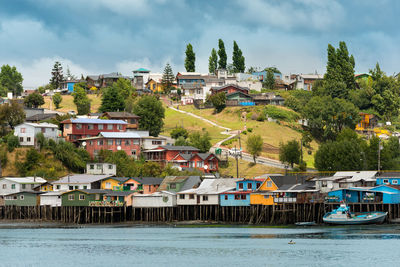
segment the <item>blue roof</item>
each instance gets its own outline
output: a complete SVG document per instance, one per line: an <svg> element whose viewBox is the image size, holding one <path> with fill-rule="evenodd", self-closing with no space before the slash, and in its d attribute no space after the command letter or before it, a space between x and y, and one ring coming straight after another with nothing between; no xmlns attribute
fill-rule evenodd
<svg viewBox="0 0 400 267"><path fill-rule="evenodd" d="M142 137L138 134L133 132L102 132L99 134L106 138L140 138Z"/></svg>
<svg viewBox="0 0 400 267"><path fill-rule="evenodd" d="M109 120L95 119L83 118L80 118L76 119L72 119L71 122L73 123L77 123L100 124L128 124L128 123L122 120Z"/></svg>
<svg viewBox="0 0 400 267"><path fill-rule="evenodd" d="M140 68L133 71L134 72L150 72L150 70L144 68Z"/></svg>

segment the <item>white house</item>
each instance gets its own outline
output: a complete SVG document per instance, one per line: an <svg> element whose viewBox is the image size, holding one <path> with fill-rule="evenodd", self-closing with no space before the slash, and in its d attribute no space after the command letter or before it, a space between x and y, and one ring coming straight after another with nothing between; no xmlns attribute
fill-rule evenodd
<svg viewBox="0 0 400 267"><path fill-rule="evenodd" d="M177 192L177 205L219 205L219 194L228 191L232 190L236 188L236 182L243 179L231 178L221 178L219 179L204 179L198 188L194 188L183 191Z"/></svg>
<svg viewBox="0 0 400 267"><path fill-rule="evenodd" d="M166 145L166 138L160 137L152 137L148 136L150 137L143 137L142 140L142 150L154 149L159 147L160 146Z"/></svg>
<svg viewBox="0 0 400 267"><path fill-rule="evenodd" d="M0 195L2 196L14 193L16 193L24 191L33 191L33 189L37 186L46 182L46 180L40 177L6 177L0 179Z"/></svg>
<svg viewBox="0 0 400 267"><path fill-rule="evenodd" d="M52 183L53 185L53 190L56 191L66 191L78 189L100 189L101 181L102 180L106 178L114 176L115 175L105 174L101 175L89 174L71 174L73 175L68 175L59 179L59 180Z"/></svg>
<svg viewBox="0 0 400 267"><path fill-rule="evenodd" d="M43 206L47 206L56 207L61 206L62 202L61 194L65 191L52 191L40 195L40 205Z"/></svg>
<svg viewBox="0 0 400 267"><path fill-rule="evenodd" d="M132 198L132 207L138 208L149 207L173 207L177 205L177 198L176 193L166 191L162 191L160 192L156 192L152 194L141 194L133 195Z"/></svg>
<svg viewBox="0 0 400 267"><path fill-rule="evenodd" d="M334 190L353 187L371 187L375 185L376 181L376 177L377 171L344 171L340 172L336 172L335 175L330 177L314 178L313 181L315 181L316 190L320 190L321 193L326 193Z"/></svg>
<svg viewBox="0 0 400 267"><path fill-rule="evenodd" d="M19 141L22 146L33 146L36 144L35 139L36 134L41 133L39 132L43 133L44 137L48 139L52 139L55 140L61 135L57 125L48 123L30 123L26 122L16 126L14 130L14 135L18 137Z"/></svg>
<svg viewBox="0 0 400 267"><path fill-rule="evenodd" d="M108 163L87 163L86 168L86 172L87 174L100 175L108 175L112 176L116 175L116 164Z"/></svg>

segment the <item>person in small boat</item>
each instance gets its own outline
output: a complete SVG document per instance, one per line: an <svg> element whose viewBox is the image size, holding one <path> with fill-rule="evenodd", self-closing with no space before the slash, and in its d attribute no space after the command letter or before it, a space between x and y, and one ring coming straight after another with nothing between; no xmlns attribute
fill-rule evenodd
<svg viewBox="0 0 400 267"><path fill-rule="evenodd" d="M348 210L345 212L347 213L347 217L350 218L352 217L350 211Z"/></svg>

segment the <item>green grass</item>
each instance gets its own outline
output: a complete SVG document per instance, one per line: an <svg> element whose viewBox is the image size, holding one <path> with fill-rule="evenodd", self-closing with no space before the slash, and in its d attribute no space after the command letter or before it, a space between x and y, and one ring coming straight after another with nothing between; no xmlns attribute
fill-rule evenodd
<svg viewBox="0 0 400 267"><path fill-rule="evenodd" d="M285 171L282 169L267 166L260 164L253 165L251 162L243 161L245 160L238 160L239 166L239 177L242 178L252 178L267 173L282 173ZM233 176L231 177L236 177L236 163L235 159L231 158L228 159L229 164L228 166L224 168L220 166L219 171L222 177L228 177Z"/></svg>
<svg viewBox="0 0 400 267"><path fill-rule="evenodd" d="M56 110L58 111L63 112L73 111L77 111L76 105L73 102L73 96L71 95L62 95L63 100L62 101L60 105L60 108ZM97 112L101 104L101 95L98 96L94 94L89 94L88 97L91 101L91 112ZM51 101L49 96L46 96L45 98L44 96L45 104L40 107L44 108L50 109L50 101ZM52 104L52 109L55 110L55 106L56 105Z"/></svg>

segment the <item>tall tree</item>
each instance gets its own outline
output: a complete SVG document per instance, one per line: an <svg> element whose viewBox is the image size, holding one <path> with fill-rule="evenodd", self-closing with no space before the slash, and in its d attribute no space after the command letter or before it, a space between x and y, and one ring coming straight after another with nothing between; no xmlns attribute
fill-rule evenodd
<svg viewBox="0 0 400 267"><path fill-rule="evenodd" d="M52 99L54 104L57 110L58 109L60 108L60 105L63 99L60 93L57 93L53 95Z"/></svg>
<svg viewBox="0 0 400 267"><path fill-rule="evenodd" d="M209 73L214 75L218 67L218 58L216 50L213 48L211 52L211 54L209 58Z"/></svg>
<svg viewBox="0 0 400 267"><path fill-rule="evenodd" d="M201 153L205 153L209 152L209 151L212 146L211 141L211 137L210 137L208 132L206 131L201 132L203 133L197 132L195 132L189 135L189 143L190 145L199 149Z"/></svg>
<svg viewBox="0 0 400 267"><path fill-rule="evenodd" d="M33 92L35 93L30 94L24 99L24 103L27 107L32 108L37 108L45 103L43 96L37 92Z"/></svg>
<svg viewBox="0 0 400 267"><path fill-rule="evenodd" d="M163 75L162 78L162 82L163 90L166 94L167 93L171 90L173 83L175 79L175 77L173 73L172 68L169 63L167 63L164 69Z"/></svg>
<svg viewBox="0 0 400 267"><path fill-rule="evenodd" d="M118 87L116 82L114 82L112 86L106 88L102 96L102 101L101 105L99 109L100 112L104 112L123 111L125 108L125 99L123 95L122 94L122 90Z"/></svg>
<svg viewBox="0 0 400 267"><path fill-rule="evenodd" d="M185 68L187 72L195 72L195 53L194 53L192 45L189 43L186 48L186 53L185 51L186 56L185 61Z"/></svg>
<svg viewBox="0 0 400 267"><path fill-rule="evenodd" d="M219 46L218 55L219 56L218 67L220 69L226 69L227 67L227 55L225 49L224 43L222 39L219 39L218 42L218 48Z"/></svg>
<svg viewBox="0 0 400 267"><path fill-rule="evenodd" d="M273 71L269 69L269 70L266 71L266 76L263 82L263 87L267 89L274 89L275 85L275 79Z"/></svg>
<svg viewBox="0 0 400 267"><path fill-rule="evenodd" d="M225 92L221 92L216 94L208 96L207 102L211 102L213 104L215 113L218 113L222 111L226 106L226 96Z"/></svg>
<svg viewBox="0 0 400 267"><path fill-rule="evenodd" d="M128 79L123 78L119 78L117 81L112 84L112 86L116 88L123 97L125 99L126 99L133 94L136 89L133 87L131 81Z"/></svg>
<svg viewBox="0 0 400 267"><path fill-rule="evenodd" d="M72 74L69 68L69 66L67 66L66 74L65 76L67 80L76 80L77 78L76 76Z"/></svg>
<svg viewBox="0 0 400 267"><path fill-rule="evenodd" d="M22 75L17 70L15 66L12 67L8 65L4 65L1 67L0 78L0 87L2 96L6 96L8 91L9 92L13 92L13 95L16 96L20 95L23 91L22 83L23 79Z"/></svg>
<svg viewBox="0 0 400 267"><path fill-rule="evenodd" d="M84 83L78 83L74 85L74 91L72 95L73 95L74 99L74 103L77 107L78 115L84 115L90 112L90 100L87 95L86 92L86 84Z"/></svg>
<svg viewBox="0 0 400 267"><path fill-rule="evenodd" d="M256 163L256 158L261 154L263 146L263 141L261 136L259 135L254 134L250 136L249 136L246 142L247 149L249 153L253 156L254 163Z"/></svg>
<svg viewBox="0 0 400 267"><path fill-rule="evenodd" d="M290 164L293 169L293 164L299 164L300 162L301 155L301 151L299 143L295 140L291 140L286 143L282 143L280 144L279 155L279 160L282 162Z"/></svg>
<svg viewBox="0 0 400 267"><path fill-rule="evenodd" d="M133 113L140 116L139 126L141 130L148 130L151 136L158 136L162 129L164 124L163 120L165 116L165 110L161 102L154 96L149 95L145 95L136 102L133 107Z"/></svg>
<svg viewBox="0 0 400 267"><path fill-rule="evenodd" d="M240 48L238 46L235 40L233 43L233 54L232 58L234 70L235 73L244 73L245 69L245 59Z"/></svg>
<svg viewBox="0 0 400 267"><path fill-rule="evenodd" d="M6 103L2 105L0 105L0 122L3 126L7 126L11 128L13 130L15 126L24 122L26 115L24 110L22 106L16 101L11 101L11 103Z"/></svg>
<svg viewBox="0 0 400 267"><path fill-rule="evenodd" d="M51 84L53 89L57 89L60 87L60 83L64 81L63 70L60 62L56 61L53 67L51 74L50 84Z"/></svg>

